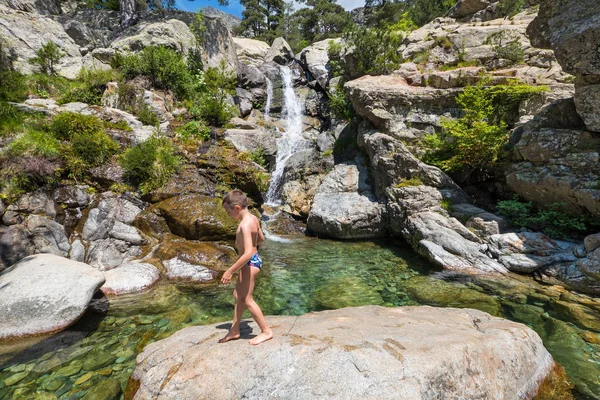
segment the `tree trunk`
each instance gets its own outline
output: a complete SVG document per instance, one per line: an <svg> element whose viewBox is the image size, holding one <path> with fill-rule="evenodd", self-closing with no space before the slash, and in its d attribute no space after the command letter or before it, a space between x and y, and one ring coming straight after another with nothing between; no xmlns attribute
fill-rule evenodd
<svg viewBox="0 0 600 400"><path fill-rule="evenodd" d="M135 12L135 0L120 0L120 6L121 28L124 29L133 26L137 22Z"/></svg>

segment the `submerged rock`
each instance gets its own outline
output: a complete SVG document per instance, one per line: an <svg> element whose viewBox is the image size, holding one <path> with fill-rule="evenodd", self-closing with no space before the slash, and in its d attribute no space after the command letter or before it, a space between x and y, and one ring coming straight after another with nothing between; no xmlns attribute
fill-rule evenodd
<svg viewBox="0 0 600 400"><path fill-rule="evenodd" d="M275 393L282 398L368 398L429 399L443 392L448 398L471 398L475 396L498 399L533 398L540 384L555 365L538 335L525 325L497 318L478 310L422 307L387 308L368 306L305 314L299 317L287 316L270 317L275 335L273 340L257 347L248 346L246 338L251 337L248 331L243 331L241 340L217 347L216 340L226 332L215 325L185 328L168 338L149 345L138 357L130 388L139 387L135 396L139 399L156 398L198 399L263 398ZM226 369L217 361L224 359L230 360ZM251 322L252 332L256 333L256 325Z"/></svg>
<svg viewBox="0 0 600 400"><path fill-rule="evenodd" d="M0 274L0 302L3 306L3 310L0 314L0 339L26 336L51 332L64 329L79 319L86 309L93 295L105 281L103 274L95 269L88 265L51 254L39 254L34 256L26 257Z"/></svg>

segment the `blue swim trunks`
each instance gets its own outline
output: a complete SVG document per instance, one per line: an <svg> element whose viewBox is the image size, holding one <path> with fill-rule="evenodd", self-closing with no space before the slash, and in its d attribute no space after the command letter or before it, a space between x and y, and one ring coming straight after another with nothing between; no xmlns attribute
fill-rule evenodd
<svg viewBox="0 0 600 400"><path fill-rule="evenodd" d="M251 258L247 265L261 269L263 263L261 258L258 252L251 257Z"/></svg>

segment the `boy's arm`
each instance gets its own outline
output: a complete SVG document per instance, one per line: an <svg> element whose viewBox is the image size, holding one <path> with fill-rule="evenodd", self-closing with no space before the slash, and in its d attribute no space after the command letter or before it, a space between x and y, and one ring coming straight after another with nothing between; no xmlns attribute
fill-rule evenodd
<svg viewBox="0 0 600 400"><path fill-rule="evenodd" d="M253 255L253 246L251 229L248 224L243 224L240 228L242 234L244 245L244 253L240 255L236 261L223 275L221 282L225 284L230 282L233 275L236 272L249 262Z"/></svg>
<svg viewBox="0 0 600 400"><path fill-rule="evenodd" d="M264 236L260 222L259 220L258 225L258 232L257 245L259 245L265 242L265 236Z"/></svg>

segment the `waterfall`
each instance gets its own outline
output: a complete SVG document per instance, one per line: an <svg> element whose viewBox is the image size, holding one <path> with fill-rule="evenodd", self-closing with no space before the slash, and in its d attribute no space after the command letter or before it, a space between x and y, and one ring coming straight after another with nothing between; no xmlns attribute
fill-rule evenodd
<svg viewBox="0 0 600 400"><path fill-rule="evenodd" d="M266 76L267 93L267 97L265 107L264 115L264 119L268 121L269 119L269 113L271 105L273 93L273 86L271 80L267 77Z"/></svg>
<svg viewBox="0 0 600 400"><path fill-rule="evenodd" d="M283 66L280 68L283 84L283 107L281 115L285 123L286 129L282 137L277 140L277 152L275 170L272 172L270 185L266 197L267 204L278 205L281 200L283 185L283 175L287 160L296 152L309 147L307 141L302 135L302 104L295 92L292 80L292 72L288 66Z"/></svg>

